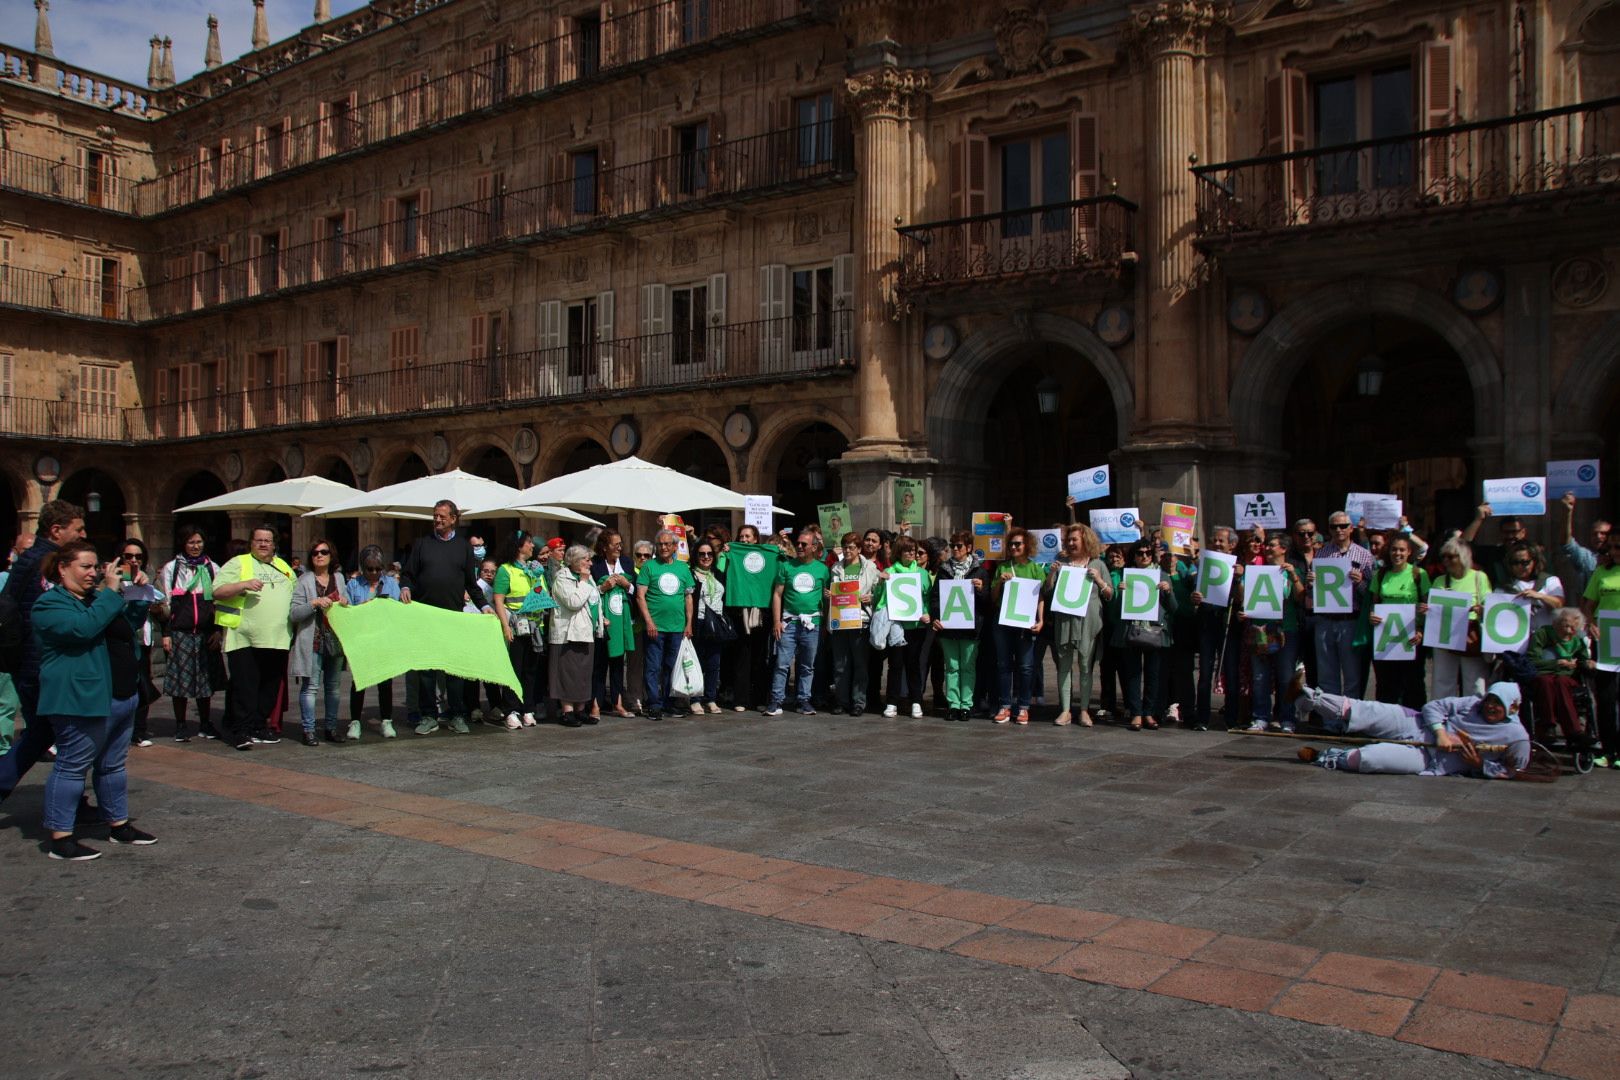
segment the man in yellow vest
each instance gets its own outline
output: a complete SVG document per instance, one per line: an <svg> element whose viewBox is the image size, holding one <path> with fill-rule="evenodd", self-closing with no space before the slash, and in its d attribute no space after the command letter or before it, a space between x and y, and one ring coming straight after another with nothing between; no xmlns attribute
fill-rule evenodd
<svg viewBox="0 0 1620 1080"><path fill-rule="evenodd" d="M288 650L292 639L289 617L294 575L288 564L276 556L276 530L266 523L253 529L249 552L226 562L213 586L216 624L225 630L224 648L231 684L231 710L227 721L234 748L246 752L256 743L274 743L280 740L269 730L268 720L285 677Z"/></svg>

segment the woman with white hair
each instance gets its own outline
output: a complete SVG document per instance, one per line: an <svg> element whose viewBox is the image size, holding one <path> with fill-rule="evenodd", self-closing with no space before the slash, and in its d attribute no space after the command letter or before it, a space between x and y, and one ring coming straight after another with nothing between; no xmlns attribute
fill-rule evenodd
<svg viewBox="0 0 1620 1080"><path fill-rule="evenodd" d="M1468 593L1472 598L1468 614L1469 622L1466 651L1462 652L1433 647L1433 696L1437 698L1478 695L1484 692L1490 669L1489 658L1482 655L1480 623L1486 597L1491 588L1487 574L1473 567L1471 547L1460 538L1452 538L1443 544L1439 552L1445 572L1431 580L1431 591L1438 590ZM1430 645L1435 635L1429 634Z"/></svg>
<svg viewBox="0 0 1620 1080"><path fill-rule="evenodd" d="M1583 731L1574 697L1579 671L1592 669L1594 665L1587 638L1585 614L1573 607L1562 607L1554 611L1549 625L1539 628L1532 634L1527 650L1527 657L1537 670L1537 676L1530 684L1537 738L1544 738L1556 726L1571 744L1586 744L1592 741L1591 735Z"/></svg>
<svg viewBox="0 0 1620 1080"><path fill-rule="evenodd" d="M589 572L592 553L588 547L576 544L566 548L563 564L552 584L552 598L558 606L549 623L550 673L549 696L560 703L562 726L573 727L599 722L589 714L593 693L592 681L596 640L602 631L600 593Z"/></svg>

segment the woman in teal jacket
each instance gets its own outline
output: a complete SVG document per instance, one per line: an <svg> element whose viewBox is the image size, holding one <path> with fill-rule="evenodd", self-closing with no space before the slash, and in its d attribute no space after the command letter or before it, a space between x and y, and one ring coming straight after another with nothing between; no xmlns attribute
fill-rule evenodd
<svg viewBox="0 0 1620 1080"><path fill-rule="evenodd" d="M98 561L93 545L74 540L46 559L42 568L45 580L52 585L32 607L32 628L41 649L39 715L48 718L56 733L57 758L45 787L44 826L50 833L48 856L57 860L84 861L100 857L101 852L73 839L76 812L87 773L92 773L99 809L111 829L112 842L143 845L154 843L156 838L135 828L128 818L125 764L139 700L138 688L121 699L114 696L114 676L107 643L107 628L126 613L119 563L109 561L101 573L101 588L97 591ZM145 574L137 575L134 584L146 585Z"/></svg>

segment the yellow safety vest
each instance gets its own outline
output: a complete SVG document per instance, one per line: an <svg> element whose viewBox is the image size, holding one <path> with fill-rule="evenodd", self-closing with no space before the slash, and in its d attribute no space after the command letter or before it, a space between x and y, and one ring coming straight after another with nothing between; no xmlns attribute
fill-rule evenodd
<svg viewBox="0 0 1620 1080"><path fill-rule="evenodd" d="M243 592L225 599L215 598L215 625L224 628L236 628L240 623L249 593ZM255 560L251 554L244 554L227 562L222 569L218 582L223 583L252 580L255 576L254 564ZM271 565L290 579L294 576L290 567L278 556L273 558ZM230 577L233 567L238 575L234 578Z"/></svg>

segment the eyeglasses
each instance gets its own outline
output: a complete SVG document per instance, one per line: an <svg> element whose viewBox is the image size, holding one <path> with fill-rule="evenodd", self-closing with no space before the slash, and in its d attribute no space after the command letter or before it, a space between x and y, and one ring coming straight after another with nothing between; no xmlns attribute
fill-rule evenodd
<svg viewBox="0 0 1620 1080"><path fill-rule="evenodd" d="M1008 548L1021 548L1025 547L1025 543L1020 540L1008 541Z"/></svg>
<svg viewBox="0 0 1620 1080"><path fill-rule="evenodd" d="M700 550L695 553L698 558L713 558L714 556L712 551L708 550Z"/></svg>
<svg viewBox="0 0 1620 1080"><path fill-rule="evenodd" d="M122 553L122 558L131 561L142 561L143 557L139 552L133 551L127 551Z"/></svg>
<svg viewBox="0 0 1620 1080"><path fill-rule="evenodd" d="M1533 561L1529 559L1514 559L1509 561L1509 565L1514 566L1528 566L1533 565Z"/></svg>
<svg viewBox="0 0 1620 1080"><path fill-rule="evenodd" d="M809 548L813 546L812 542L804 541L798 541L795 546L800 549Z"/></svg>
<svg viewBox="0 0 1620 1080"><path fill-rule="evenodd" d="M651 557L651 552L637 551L634 554L634 558L639 559L646 559Z"/></svg>
<svg viewBox="0 0 1620 1080"><path fill-rule="evenodd" d="M1330 524L1330 527L1336 530L1353 528L1350 522L1335 522Z"/></svg>
<svg viewBox="0 0 1620 1080"><path fill-rule="evenodd" d="M332 554L331 549L323 548L321 549L315 549L312 553L313 556L329 556Z"/></svg>
<svg viewBox="0 0 1620 1080"><path fill-rule="evenodd" d="M970 545L964 542L952 542L950 546L953 548L966 548Z"/></svg>

